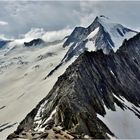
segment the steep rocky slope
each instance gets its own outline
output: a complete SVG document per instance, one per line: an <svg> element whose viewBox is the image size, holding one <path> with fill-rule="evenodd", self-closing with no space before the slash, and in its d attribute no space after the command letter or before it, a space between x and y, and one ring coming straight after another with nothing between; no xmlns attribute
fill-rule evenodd
<svg viewBox="0 0 140 140"><path fill-rule="evenodd" d="M67 68L68 64L62 66L54 75L49 77L48 79L44 80L43 79L47 74L59 64L66 53L67 49L62 47L64 41L51 43L42 43L35 46L24 47L24 40L17 39L7 43L0 51L0 115L0 139L5 139L9 133L12 133L16 129L18 125L26 116L38 103L39 101L43 99L46 95L50 91L57 80L57 77L64 73L65 69ZM10 114L9 116L9 112L11 112Z"/></svg>
<svg viewBox="0 0 140 140"><path fill-rule="evenodd" d="M43 134L47 133L47 135L43 138L46 139L49 133L48 130L52 130L56 127L62 127L64 132L66 132L75 138L80 138L89 137L98 139L99 138L110 138L114 137L123 138L139 138L140 136L139 132L140 124L140 91L139 93L140 85L140 34L138 34L130 40L125 40L123 44L115 54L112 50L108 55L104 54L102 50L95 52L88 52L86 51L81 55L78 58L73 64L69 66L64 74L58 78L58 80L50 92L27 116L20 124L15 132L8 137L22 137L24 132L26 138L26 134L29 133L32 138L36 132L40 137L39 133ZM114 121L108 120L110 122L106 124L106 116L110 115L111 113L116 116L120 116ZM127 120L127 127L122 129L121 125L117 128L113 128L116 122L122 124ZM124 131L122 136L119 130L123 130ZM132 120L133 126L128 125ZM125 136L125 131L130 134ZM121 117L124 117L123 121ZM108 125L111 123L112 126ZM130 117L129 119L126 117Z"/></svg>

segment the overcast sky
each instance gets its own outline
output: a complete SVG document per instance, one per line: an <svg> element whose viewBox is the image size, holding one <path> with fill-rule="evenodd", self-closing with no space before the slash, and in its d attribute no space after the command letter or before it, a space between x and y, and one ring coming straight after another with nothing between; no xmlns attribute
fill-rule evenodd
<svg viewBox="0 0 140 140"><path fill-rule="evenodd" d="M107 16L115 22L122 23L122 24L134 29L139 30L140 28L140 2L137 1L133 2L126 2L100 1L52 1L54 2L44 1L40 2L36 1L12 1L8 0L10 1L0 1L0 32L1 36L3 34L7 36L12 37L10 36L16 37L27 32L32 28L42 28L46 31L52 31L64 29L72 29L76 26L81 26L79 25L85 26L89 25L94 19L96 16L102 14Z"/></svg>

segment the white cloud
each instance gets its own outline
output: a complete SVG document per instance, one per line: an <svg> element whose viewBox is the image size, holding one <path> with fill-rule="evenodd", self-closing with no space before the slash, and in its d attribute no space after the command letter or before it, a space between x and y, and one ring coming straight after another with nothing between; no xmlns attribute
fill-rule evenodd
<svg viewBox="0 0 140 140"><path fill-rule="evenodd" d="M72 30L70 29L62 29L64 30L54 31L50 31L45 33L42 38L46 41L48 42L52 42L56 40L58 40L65 39L63 38L71 34Z"/></svg>
<svg viewBox="0 0 140 140"><path fill-rule="evenodd" d="M79 24L79 18L75 13L79 7L79 2L75 2L69 1L68 2L64 1L59 1L61 2L55 1L15 1L13 2L9 1L5 1L5 2L0 1L0 16L4 21L8 21L9 22L9 26L6 27L8 28L1 29L1 33L2 33L13 36L13 34L16 38L19 34L24 34L30 30L32 28L43 28L48 31L59 30L66 28L68 25L69 27L70 28L75 28L73 27L77 24Z"/></svg>
<svg viewBox="0 0 140 140"><path fill-rule="evenodd" d="M95 18L98 14L98 10L100 2L98 1L81 1L80 3L80 7L81 11L79 12L81 12L80 19L80 24L81 26L85 26L85 27L92 23Z"/></svg>
<svg viewBox="0 0 140 140"><path fill-rule="evenodd" d="M0 26L3 26L8 25L8 22L2 21L0 21Z"/></svg>
<svg viewBox="0 0 140 140"><path fill-rule="evenodd" d="M58 40L65 39L63 38L71 34L72 30L68 28L56 31L46 31L42 28L32 28L31 30L24 35L23 34L19 36L20 41L21 39L24 40L29 41L36 38L41 38L45 41L48 42L52 42Z"/></svg>
<svg viewBox="0 0 140 140"><path fill-rule="evenodd" d="M32 39L36 38L40 38L46 33L43 28L31 28L31 30L24 35L21 35L25 38Z"/></svg>

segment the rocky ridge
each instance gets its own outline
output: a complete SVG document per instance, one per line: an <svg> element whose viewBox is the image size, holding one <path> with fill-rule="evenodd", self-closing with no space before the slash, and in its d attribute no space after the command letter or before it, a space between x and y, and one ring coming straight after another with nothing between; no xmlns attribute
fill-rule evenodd
<svg viewBox="0 0 140 140"><path fill-rule="evenodd" d="M102 138L106 139L111 138L108 136L117 137L115 133L97 116L100 115L104 117L107 115L107 109L115 112L117 107L124 111L128 110L135 114L136 117L140 118L140 92L139 94L140 85L140 34L138 34L127 41L125 40L119 50L115 54L112 50L108 55L104 54L102 50L95 52L90 52L86 51L78 57L78 58L73 64L69 66L64 74L58 78L58 80L50 92L27 116L20 124L17 129L14 133L16 137L20 137L22 133L26 132L31 132L32 135L35 132L39 132L46 133L47 130L52 130L56 127L62 127L64 131L68 131L69 135L76 134L79 138L83 138L88 135L91 138L98 139ZM125 100L132 104L132 107L128 106L125 102Z"/></svg>

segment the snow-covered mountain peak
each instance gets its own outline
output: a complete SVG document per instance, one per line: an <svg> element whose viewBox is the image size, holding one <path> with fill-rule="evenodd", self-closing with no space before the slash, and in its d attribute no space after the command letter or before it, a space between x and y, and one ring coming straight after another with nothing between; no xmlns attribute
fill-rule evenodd
<svg viewBox="0 0 140 140"><path fill-rule="evenodd" d="M101 16L97 16L98 21L99 20L110 21L112 20L108 17L104 15L99 15Z"/></svg>
<svg viewBox="0 0 140 140"><path fill-rule="evenodd" d="M101 16L96 16L96 17L93 21L87 28L91 28L95 26L95 25L98 26L104 26L101 24L106 23L108 24L113 22L111 20L110 18L103 15L99 15ZM91 31L91 30L90 29L90 31Z"/></svg>
<svg viewBox="0 0 140 140"><path fill-rule="evenodd" d="M110 18L104 15L101 15L99 17L101 18L108 19Z"/></svg>
<svg viewBox="0 0 140 140"><path fill-rule="evenodd" d="M69 51L68 52L63 60L66 61L67 61L73 57L77 57L78 56L86 50L90 51L94 51L102 49L105 54L107 54L111 51L113 50L115 52L122 44L124 40L124 39L128 39L132 37L138 33L139 32L137 32L126 27L118 23L115 23L111 21L111 19L103 15L99 16L97 16L93 22L87 27L76 27L71 34L67 39L63 45L63 47L69 47Z"/></svg>
<svg viewBox="0 0 140 140"><path fill-rule="evenodd" d="M97 16L93 22L95 21L100 23L102 21L107 22L111 22L110 18L103 15L99 15L101 16Z"/></svg>
<svg viewBox="0 0 140 140"><path fill-rule="evenodd" d="M103 25L103 30L109 35L111 40L112 40L113 43L111 44L110 45L112 49L116 52L117 49L121 46L123 41L125 40L123 39L128 39L132 37L138 33L139 32L130 29L120 24L112 22L111 20L103 17L99 17L98 20L101 25L102 27Z"/></svg>
<svg viewBox="0 0 140 140"><path fill-rule="evenodd" d="M94 25L98 23L99 28L101 26L102 26L104 30L110 34L111 35L115 36L116 33L117 37L121 36L122 37L126 35L124 34L128 34L126 33L131 32L135 34L138 33L138 32L128 28L119 23L113 22L110 18L103 15L99 15L101 16L97 16L93 22L89 27L88 25L88 29L90 26L96 26ZM114 34L111 34L112 33Z"/></svg>

